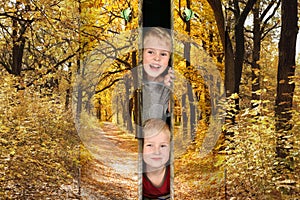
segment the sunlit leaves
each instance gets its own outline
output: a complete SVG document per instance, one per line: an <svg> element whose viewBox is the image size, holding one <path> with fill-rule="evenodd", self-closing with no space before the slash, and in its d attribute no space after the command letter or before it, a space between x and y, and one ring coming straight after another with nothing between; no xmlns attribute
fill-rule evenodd
<svg viewBox="0 0 300 200"><path fill-rule="evenodd" d="M62 76L67 75L66 71L59 71L59 69L66 69L70 70L73 65L69 63L75 63L73 59L79 47L78 44L78 3L72 0L60 1L50 1L46 0L41 2L37 1L24 1L20 2L17 13L12 13L12 9L17 7L8 1L4 4L1 25L1 32L3 37L0 38L1 60L2 67L6 68L11 73L15 73L11 70L14 68L12 61L18 57L18 61L21 65L21 74L16 74L22 77L19 81L18 88L24 88L30 86L34 86L44 91L46 85L55 86L51 83L58 81ZM24 40L24 49L19 48L18 52L14 49L18 43L12 43L12 41ZM17 34L12 37L12 30L15 30ZM16 23L11 23L14 18ZM63 72L62 75L58 73Z"/></svg>
<svg viewBox="0 0 300 200"><path fill-rule="evenodd" d="M106 40L110 37L112 37L116 34L120 34L124 30L128 29L128 30L137 28L138 16L137 17L138 11L138 1L132 1L129 3L125 1L102 1L101 7L99 6L94 7L94 1L90 0L81 3L81 14L80 12L81 20L80 30L81 34L80 42L84 44L87 43L87 45L85 48L87 52L91 51L94 47L98 45L100 41Z"/></svg>
<svg viewBox="0 0 300 200"><path fill-rule="evenodd" d="M0 98L1 105L0 108L0 149L1 154L0 161L0 183L1 185L0 196L4 198L11 198L20 199L26 190L27 197L31 196L32 198L66 197L66 192L60 188L62 184L71 184L76 173L75 171L78 166L78 157L79 149L76 149L79 142L69 113L64 111L64 105L57 96L53 95L44 97L33 88L27 88L26 91L17 91L15 86L19 78L8 74L2 71L0 76L4 78L0 82L1 93Z"/></svg>
<svg viewBox="0 0 300 200"><path fill-rule="evenodd" d="M209 5L206 1L191 1L190 9L186 7L185 1L181 1L180 7L179 9L179 4L175 3L174 8L174 29L180 33L187 34L211 56L214 61L219 62L223 62L223 53L222 47L215 20L214 15ZM187 23L190 23L191 30L189 34L186 31Z"/></svg>

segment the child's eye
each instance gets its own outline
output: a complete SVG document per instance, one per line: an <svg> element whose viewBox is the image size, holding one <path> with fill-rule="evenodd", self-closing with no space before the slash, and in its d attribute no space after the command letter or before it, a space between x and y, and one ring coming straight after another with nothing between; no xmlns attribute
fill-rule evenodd
<svg viewBox="0 0 300 200"><path fill-rule="evenodd" d="M162 148L164 148L168 147L168 145L161 145Z"/></svg>
<svg viewBox="0 0 300 200"><path fill-rule="evenodd" d="M148 54L152 54L155 53L151 50L148 50L147 52Z"/></svg>
<svg viewBox="0 0 300 200"><path fill-rule="evenodd" d="M146 144L146 147L152 147L152 144Z"/></svg>
<svg viewBox="0 0 300 200"><path fill-rule="evenodd" d="M161 56L167 56L169 54L165 53L161 53Z"/></svg>

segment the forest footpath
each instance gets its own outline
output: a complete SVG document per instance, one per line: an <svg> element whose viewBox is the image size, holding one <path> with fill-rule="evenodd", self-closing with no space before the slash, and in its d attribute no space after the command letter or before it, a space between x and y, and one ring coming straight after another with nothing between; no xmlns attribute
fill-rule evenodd
<svg viewBox="0 0 300 200"><path fill-rule="evenodd" d="M92 155L92 159L87 162L81 169L81 174L80 193L81 199L112 199L116 200L121 199L136 199L137 195L137 181L138 177L137 170L137 142L134 138L134 136L122 131L111 122L102 122L100 127L88 131L81 134L81 137L86 147Z"/></svg>
<svg viewBox="0 0 300 200"><path fill-rule="evenodd" d="M93 156L81 169L80 198L86 200L102 200L100 199L126 200L137 199L138 190L137 157L138 157L137 150L137 141L132 134L123 131L111 122L101 122L101 126L93 129L87 130L81 136L83 142ZM208 158L203 160L203 164L183 164L184 161L176 160L176 168L175 170L176 178L174 179L175 199L224 199L224 192L220 184L222 184L222 178L220 178L221 171L217 169L211 163L207 162ZM215 162L215 159L211 159L211 162Z"/></svg>

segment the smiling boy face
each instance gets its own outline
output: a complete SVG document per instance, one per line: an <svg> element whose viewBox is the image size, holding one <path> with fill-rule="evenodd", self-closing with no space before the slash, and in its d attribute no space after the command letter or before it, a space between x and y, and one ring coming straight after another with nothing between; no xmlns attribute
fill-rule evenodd
<svg viewBox="0 0 300 200"><path fill-rule="evenodd" d="M148 79L153 80L160 76L166 69L168 67L168 63L170 58L170 55L171 45L167 42L157 37L153 36L148 36L150 37L145 38L144 43L143 59L143 63L144 69L148 76Z"/></svg>
<svg viewBox="0 0 300 200"><path fill-rule="evenodd" d="M150 137L144 139L143 154L143 159L147 166L147 170L151 170L150 171L158 169L165 167L165 166L169 159L170 153L170 138L169 133L164 132L166 131L161 131L160 133Z"/></svg>

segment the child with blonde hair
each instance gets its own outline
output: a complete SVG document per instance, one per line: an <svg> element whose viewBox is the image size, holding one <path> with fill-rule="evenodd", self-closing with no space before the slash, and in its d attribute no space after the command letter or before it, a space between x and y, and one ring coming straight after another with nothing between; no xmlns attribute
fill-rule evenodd
<svg viewBox="0 0 300 200"><path fill-rule="evenodd" d="M170 88L174 74L173 70L169 67L172 49L172 40L170 32L166 29L157 27L144 28L143 47L143 63L142 61L143 69L143 121L152 118L160 118L166 121L168 116L169 109L170 93L171 93Z"/></svg>
<svg viewBox="0 0 300 200"><path fill-rule="evenodd" d="M144 138L143 143L143 161L144 167L143 180L143 199L168 199L170 196L170 168L169 164L170 154L170 149L171 133L168 125L161 119L147 119L143 128L143 134Z"/></svg>
<svg viewBox="0 0 300 200"><path fill-rule="evenodd" d="M172 47L172 39L170 33L165 29L158 27L152 27L150 28L145 28L144 32L143 47L143 57L144 79L147 81L151 81L163 83L169 87L173 77L172 69L169 67L169 62L171 57Z"/></svg>

